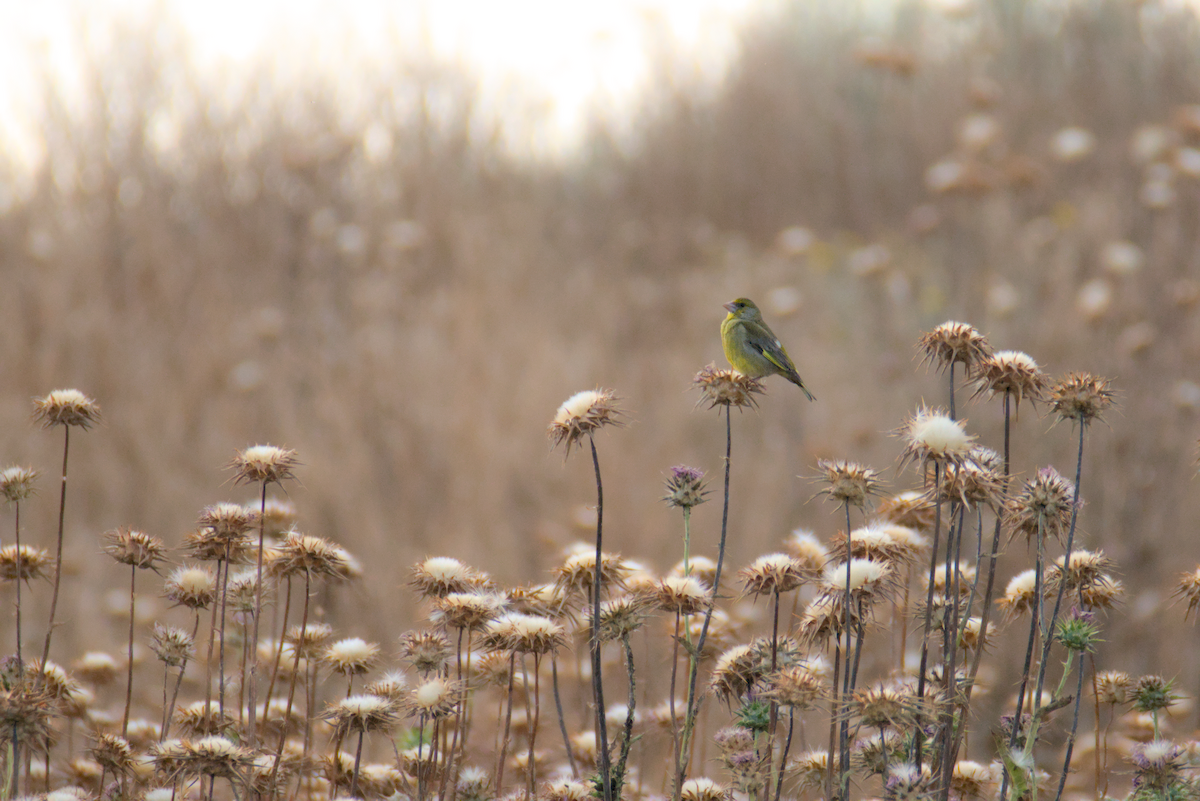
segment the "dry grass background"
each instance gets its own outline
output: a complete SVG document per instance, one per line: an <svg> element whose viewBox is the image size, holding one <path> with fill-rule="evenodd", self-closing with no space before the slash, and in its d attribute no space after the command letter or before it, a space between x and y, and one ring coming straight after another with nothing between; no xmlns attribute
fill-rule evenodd
<svg viewBox="0 0 1200 801"><path fill-rule="evenodd" d="M1089 435L1081 545L1104 550L1120 564L1131 595L1098 660L1109 667L1175 674L1194 687L1181 609L1162 606L1176 575L1200 559L1195 464L1200 382L1200 182L1172 160L1199 141L1200 45L1195 11L1167 1L987 2L951 16L911 1L882 16L836 3L795 2L745 28L744 51L721 86L697 86L665 64L629 135L599 121L579 159L546 165L511 156L500 143L471 81L452 66L397 61L393 72L366 75L348 109L328 84L283 97L260 77L230 106L210 103L166 20L121 32L120 56L93 59L86 108L70 111L47 82L41 127L48 154L28 193L14 194L0 217L1 458L43 470L42 498L24 509L29 539L46 547L53 537L60 437L30 424L30 397L73 385L103 405L106 424L73 440L64 627L54 650L69 655L113 637L92 622L116 567L97 556L99 532L129 524L177 544L207 503L247 499L224 468L236 449L261 441L296 448L304 465L291 492L305 530L342 542L368 566L365 578L332 615L342 631L389 643L417 614L405 585L410 564L427 554L455 555L506 582L544 580L593 495L586 463L551 453L544 432L557 405L576 390L605 385L622 395L632 423L600 437L610 547L665 570L679 558L678 518L658 501L666 468L681 461L719 473L723 431L715 412L696 409L691 375L720 356L720 304L739 294L759 298L819 401L810 405L780 380L756 412L736 419L730 564L738 568L800 526L831 535L837 520L811 480L818 457L854 458L884 471L896 491L916 480L893 470L899 446L887 433L921 402L944 403L942 384L917 363L916 337L947 318L972 322L999 348L1026 349L1053 376L1078 368L1114 378L1120 410ZM1014 438L1018 463L1071 469L1072 433L1023 410ZM1067 125L1091 131L1096 150L1075 162L1056 160L1051 141ZM985 442L996 444L1001 417L996 404L964 403L959 410ZM1136 243L1144 259L1132 273L1105 269L1104 246L1115 239ZM1139 164L1130 144L1144 125L1161 126L1172 147ZM720 509L711 503L693 519L698 551L714 552ZM960 127L971 114L988 114L1001 132L983 145L962 142ZM957 185L930 188L925 171L946 158L961 164ZM817 237L805 253L778 242L779 231L798 224ZM1147 176L1170 186L1173 197L1156 209L1142 197ZM156 148L166 114L177 115L177 146ZM1078 293L1093 281L1111 302L1082 308Z"/></svg>

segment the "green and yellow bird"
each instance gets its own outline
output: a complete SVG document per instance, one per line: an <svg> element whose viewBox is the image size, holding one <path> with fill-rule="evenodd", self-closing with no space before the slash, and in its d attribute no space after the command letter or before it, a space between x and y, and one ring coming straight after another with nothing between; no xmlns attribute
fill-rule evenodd
<svg viewBox="0 0 1200 801"><path fill-rule="evenodd" d="M804 385L792 361L780 341L764 321L760 311L754 302L746 298L740 298L723 305L728 314L721 326L722 341L726 358L734 369L750 378L760 378L770 375L778 374L800 387L810 401L816 400Z"/></svg>

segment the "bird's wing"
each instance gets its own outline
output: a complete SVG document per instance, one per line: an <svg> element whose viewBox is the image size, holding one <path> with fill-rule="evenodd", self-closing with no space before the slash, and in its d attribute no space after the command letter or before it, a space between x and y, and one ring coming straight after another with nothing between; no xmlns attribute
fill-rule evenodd
<svg viewBox="0 0 1200 801"><path fill-rule="evenodd" d="M781 342L767 332L752 331L752 335L749 339L749 344L765 358L783 372L794 372L795 370L791 360Z"/></svg>

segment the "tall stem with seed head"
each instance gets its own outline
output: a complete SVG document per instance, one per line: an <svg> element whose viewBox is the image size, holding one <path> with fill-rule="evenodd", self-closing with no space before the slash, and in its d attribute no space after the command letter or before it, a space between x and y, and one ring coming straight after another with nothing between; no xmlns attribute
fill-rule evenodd
<svg viewBox="0 0 1200 801"><path fill-rule="evenodd" d="M592 664L592 679L598 749L598 766L604 801L613 801L614 795L611 779L611 759L609 753L603 689L601 646L599 631L601 592L603 517L603 488L597 450L593 438L589 433L589 441L594 468L597 496L596 559L594 569L590 643Z"/></svg>
<svg viewBox="0 0 1200 801"><path fill-rule="evenodd" d="M61 481L54 578L49 617L41 664L45 666L48 660L52 636L54 630L57 605L59 594L62 569L62 558L64 534L66 494L67 485L70 426L64 425L64 442Z"/></svg>

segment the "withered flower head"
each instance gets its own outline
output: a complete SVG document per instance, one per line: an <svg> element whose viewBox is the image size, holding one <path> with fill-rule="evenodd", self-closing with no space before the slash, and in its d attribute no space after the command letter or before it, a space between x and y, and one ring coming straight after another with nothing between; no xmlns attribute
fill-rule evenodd
<svg viewBox="0 0 1200 801"><path fill-rule="evenodd" d="M53 569L54 559L47 551L26 545L11 545L0 548L0 581L28 581L39 578L48 578Z"/></svg>
<svg viewBox="0 0 1200 801"><path fill-rule="evenodd" d="M570 779L561 779L548 782L543 786L537 796L537 801L589 801L593 798L591 789L583 782Z"/></svg>
<svg viewBox="0 0 1200 801"><path fill-rule="evenodd" d="M702 394L700 403L707 403L709 408L723 407L753 408L757 406L756 394L764 394L764 387L758 380L746 376L732 369L717 369L715 364L709 364L694 377L693 384L699 388Z"/></svg>
<svg viewBox="0 0 1200 801"><path fill-rule="evenodd" d="M864 559L851 559L849 571L845 564L828 564L821 578L822 591L838 594L844 594L847 588L847 573L849 572L849 589L852 595L858 594L864 599L869 599L878 593L890 591L895 572L888 564Z"/></svg>
<svg viewBox="0 0 1200 801"><path fill-rule="evenodd" d="M1069 567L1067 565L1066 555L1059 556L1048 569L1046 579L1048 587L1055 590L1064 582L1068 591L1075 591L1095 583L1103 578L1105 573L1116 565L1100 551L1093 552L1085 549L1076 549L1071 552Z"/></svg>
<svg viewBox="0 0 1200 801"><path fill-rule="evenodd" d="M335 642L326 649L323 655L324 660L334 671L349 676L366 674L377 664L379 653L379 646L357 637L352 637Z"/></svg>
<svg viewBox="0 0 1200 801"><path fill-rule="evenodd" d="M244 772L253 765L254 759L251 751L236 744L225 736L206 736L197 741L183 743L183 752L179 759L180 770L185 774L215 776L240 781Z"/></svg>
<svg viewBox="0 0 1200 801"><path fill-rule="evenodd" d="M73 670L83 680L97 686L105 686L112 683L117 678L118 670L116 661L109 653L94 651L85 653L82 657L73 664ZM47 666L57 667L51 661Z"/></svg>
<svg viewBox="0 0 1200 801"><path fill-rule="evenodd" d="M183 548L190 557L202 561L225 561L235 564L247 563L252 552L252 544L248 535L243 533L230 536L219 533L216 528L202 527L184 536Z"/></svg>
<svg viewBox="0 0 1200 801"><path fill-rule="evenodd" d="M921 336L918 345L924 352L924 361L934 366L940 371L955 363L963 363L969 374L975 365L992 355L992 348L983 335L971 325L962 322L948 321Z"/></svg>
<svg viewBox="0 0 1200 801"><path fill-rule="evenodd" d="M951 779L951 788L956 797L965 801L989 797L989 791L994 782L994 778L989 768L978 762L967 760L960 760L955 764Z"/></svg>
<svg viewBox="0 0 1200 801"><path fill-rule="evenodd" d="M668 576L658 583L655 595L655 600L659 609L680 615L693 615L707 609L712 597L711 589L700 579L694 575L691 576Z"/></svg>
<svg viewBox="0 0 1200 801"><path fill-rule="evenodd" d="M407 704L408 715L422 716L428 719L444 718L452 713L461 699L464 689L462 683L435 676L412 689Z"/></svg>
<svg viewBox="0 0 1200 801"><path fill-rule="evenodd" d="M332 627L324 623L309 623L305 626L296 625L289 628L283 640L297 650L301 659L312 659L319 658L326 644L333 634Z"/></svg>
<svg viewBox="0 0 1200 801"><path fill-rule="evenodd" d="M762 693L761 697L797 711L802 711L812 708L825 697L828 690L826 684L813 664L807 661L779 669L766 676L767 689Z"/></svg>
<svg viewBox="0 0 1200 801"><path fill-rule="evenodd" d="M1015 576L1009 581L1003 597L998 601L998 605L1005 611L1007 617L1011 619L1025 613L1031 612L1035 607L1037 602L1036 583L1036 573L1035 569L1029 569Z"/></svg>
<svg viewBox="0 0 1200 801"><path fill-rule="evenodd" d="M927 531L933 528L935 508L926 493L914 490L900 493L889 497L880 502L875 509L875 514L878 519L920 531Z"/></svg>
<svg viewBox="0 0 1200 801"><path fill-rule="evenodd" d="M586 437L590 437L598 429L607 425L619 426L622 413L616 406L617 398L613 391L605 389L578 392L560 406L548 430L548 434L554 445L565 444L566 455Z"/></svg>
<svg viewBox="0 0 1200 801"><path fill-rule="evenodd" d="M157 563L165 558L165 547L161 540L139 531L124 527L104 533L105 542L104 551L118 562L139 569L157 569Z"/></svg>
<svg viewBox="0 0 1200 801"><path fill-rule="evenodd" d="M786 593L798 588L809 576L801 562L787 554L777 553L760 557L754 563L740 571L739 576L742 580L747 593L757 596Z"/></svg>
<svg viewBox="0 0 1200 801"><path fill-rule="evenodd" d="M254 523L255 515L242 505L226 502L222 502L206 507L201 513L196 525L202 528L211 530L213 535L219 538L228 539L237 538L250 531Z"/></svg>
<svg viewBox="0 0 1200 801"><path fill-rule="evenodd" d="M432 619L435 623L457 629L475 631L480 629L503 612L508 603L506 597L498 592L497 591L451 593L434 600L435 611Z"/></svg>
<svg viewBox="0 0 1200 801"><path fill-rule="evenodd" d="M829 771L829 756L826 750L813 750L796 757L791 764L792 771L797 778L802 789L818 790L825 784Z"/></svg>
<svg viewBox="0 0 1200 801"><path fill-rule="evenodd" d="M669 575L677 577L688 576L698 579L710 587L715 579L716 563L708 557L697 555L691 555L685 570L685 566L682 560L671 569Z"/></svg>
<svg viewBox="0 0 1200 801"><path fill-rule="evenodd" d="M235 483L277 483L294 478L294 469L300 464L295 450L269 445L256 445L237 452L229 466L235 473Z"/></svg>
<svg viewBox="0 0 1200 801"><path fill-rule="evenodd" d="M1110 670L1097 673L1095 679L1095 692L1098 702L1111 705L1125 704L1129 700L1130 692L1134 686L1129 674L1123 672Z"/></svg>
<svg viewBox="0 0 1200 801"><path fill-rule="evenodd" d="M216 594L216 583L214 573L207 567L183 565L170 573L164 583L164 595L176 604L195 610L205 608L212 602Z"/></svg>
<svg viewBox="0 0 1200 801"><path fill-rule="evenodd" d="M90 750L93 759L108 771L120 776L128 776L132 771L134 763L134 752L128 741L122 736L111 734L99 734Z"/></svg>
<svg viewBox="0 0 1200 801"><path fill-rule="evenodd" d="M896 432L903 440L905 447L900 459L902 467L909 463L916 463L924 471L930 462L945 463L960 463L966 460L974 443L974 437L966 432L963 421L953 419L942 411L922 407Z"/></svg>
<svg viewBox="0 0 1200 801"><path fill-rule="evenodd" d="M1052 410L1063 420L1075 421L1085 426L1102 416L1113 403L1114 392L1110 388L1110 380L1086 373L1070 373L1050 390L1048 399Z"/></svg>
<svg viewBox="0 0 1200 801"><path fill-rule="evenodd" d="M817 467L824 474L819 477L830 485L821 491L837 502L860 508L864 507L869 497L878 491L879 477L877 472L856 462L841 460L820 460Z"/></svg>
<svg viewBox="0 0 1200 801"><path fill-rule="evenodd" d="M544 654L552 652L565 643L565 634L563 627L546 617L516 613L509 613L492 621L485 630L482 643L484 648L489 650L522 653Z"/></svg>
<svg viewBox="0 0 1200 801"><path fill-rule="evenodd" d="M711 779L703 777L686 780L680 789L680 795L681 801L727 801L732 795L730 791Z"/></svg>
<svg viewBox="0 0 1200 801"><path fill-rule="evenodd" d="M407 679L404 674L397 671L391 671L378 680L370 683L365 688L366 694L375 695L396 702L401 701L407 689Z"/></svg>
<svg viewBox="0 0 1200 801"><path fill-rule="evenodd" d="M1034 479L1026 482L1019 493L1010 499L1004 506L1003 517L1013 536L1021 533L1029 540L1037 536L1039 532L1059 538L1069 527L1073 508L1074 484L1051 467L1040 468Z"/></svg>
<svg viewBox="0 0 1200 801"><path fill-rule="evenodd" d="M86 430L99 420L101 415L98 405L80 391L73 389L52 390L48 395L34 399L34 419L47 428L57 425L79 427Z"/></svg>
<svg viewBox="0 0 1200 801"><path fill-rule="evenodd" d="M1193 614L1200 604L1200 565L1195 570L1182 574L1176 588L1174 595L1187 601L1187 609L1185 613L1185 619ZM2 559L2 552L0 552L0 559Z"/></svg>
<svg viewBox="0 0 1200 801"><path fill-rule="evenodd" d="M486 583L486 578L458 560L450 557L432 557L414 565L412 572L413 577L411 583L422 597L440 597L453 593L467 592Z"/></svg>
<svg viewBox="0 0 1200 801"><path fill-rule="evenodd" d="M203 701L199 701L177 708L175 714L175 721L185 736L198 737L218 734L230 727L233 723L232 719L220 712L219 706L215 703L207 703Z"/></svg>
<svg viewBox="0 0 1200 801"><path fill-rule="evenodd" d="M0 724L6 740L12 737L18 738L21 743L40 751L44 751L54 739L54 735L51 720L55 712L53 702L54 698L49 692L30 683L24 683L13 689L0 689Z"/></svg>
<svg viewBox="0 0 1200 801"><path fill-rule="evenodd" d="M422 675L441 670L447 663L451 654L451 645L445 635L437 630L408 631L400 637L401 657L410 663Z"/></svg>
<svg viewBox="0 0 1200 801"><path fill-rule="evenodd" d="M788 553L800 562L805 569L815 572L822 570L829 559L830 555L825 547L812 531L797 529L785 541L784 546Z"/></svg>
<svg viewBox="0 0 1200 801"><path fill-rule="evenodd" d="M18 502L27 498L33 493L33 483L38 476L38 472L32 468L13 466L0 471L0 494L7 502L12 503Z"/></svg>
<svg viewBox="0 0 1200 801"><path fill-rule="evenodd" d="M903 728L913 725L920 719L922 706L918 698L900 689L882 685L855 691L850 698L848 711L864 725L870 728Z"/></svg>
<svg viewBox="0 0 1200 801"><path fill-rule="evenodd" d="M735 701L747 693L757 679L761 678L763 674L760 661L754 649L747 645L736 645L720 655L713 669L710 681L710 691L727 704Z"/></svg>
<svg viewBox="0 0 1200 801"><path fill-rule="evenodd" d="M340 579L345 576L346 562L345 551L321 537L303 534L297 531L288 531L283 542L276 548L267 569L271 575L278 578L286 578L295 576L322 577Z"/></svg>
<svg viewBox="0 0 1200 801"><path fill-rule="evenodd" d="M940 495L936 495L934 488L928 492L942 502L955 501L962 504L968 509L973 510L983 506L995 508L999 505L1004 486L1003 480L999 474L977 463L972 458L959 463L947 463L940 489Z"/></svg>
<svg viewBox="0 0 1200 801"><path fill-rule="evenodd" d="M182 667L189 658L194 644L192 636L183 629L172 626L166 626L156 622L152 634L152 649L156 655L166 666L175 667Z"/></svg>
<svg viewBox="0 0 1200 801"><path fill-rule="evenodd" d="M295 506L290 500L273 497L268 497L261 511L266 536L273 537L279 537L294 526L297 518Z"/></svg>
<svg viewBox="0 0 1200 801"><path fill-rule="evenodd" d="M834 560L844 564L849 549L849 557L885 562L909 563L914 559L918 551L914 545L920 535L898 539L896 533L901 527L877 523L871 523L864 527L853 530L850 537L840 530L831 540L831 554Z"/></svg>
<svg viewBox="0 0 1200 801"><path fill-rule="evenodd" d="M561 591L568 596L577 595L588 597L592 596L596 564L596 555L594 551L580 551L569 556L564 563L555 569L556 583ZM619 555L602 553L600 567L600 583L603 590L610 592L615 588L623 589L625 580L631 571Z"/></svg>
<svg viewBox="0 0 1200 801"><path fill-rule="evenodd" d="M395 704L386 698L376 695L365 694L351 696L329 705L322 717L333 724L335 737L340 739L352 732L360 732L389 731L399 720L399 714Z"/></svg>
<svg viewBox="0 0 1200 801"><path fill-rule="evenodd" d="M553 583L526 587L520 587L507 590L505 595L512 610L554 618L561 616L567 608L569 600L558 585Z"/></svg>
<svg viewBox="0 0 1200 801"><path fill-rule="evenodd" d="M640 629L652 612L653 602L649 596L641 595L624 595L617 598L601 602L600 608L599 635L602 642L619 640ZM590 608L586 614L590 621Z"/></svg>
<svg viewBox="0 0 1200 801"><path fill-rule="evenodd" d="M704 473L701 469L681 465L677 465L671 468L671 474L666 483L666 493L662 498L669 506L689 510L706 501L705 497L709 492L706 488L704 481Z"/></svg>
<svg viewBox="0 0 1200 801"><path fill-rule="evenodd" d="M976 396L987 392L992 396L1003 394L1012 395L1014 402L1014 409L1018 409L1023 399L1034 403L1043 400L1049 381L1034 359L1023 352L1009 350L998 352L978 363L975 373L977 384Z"/></svg>

